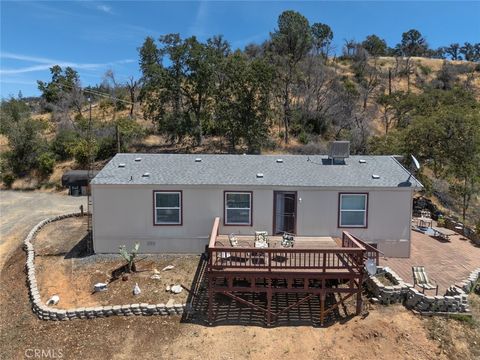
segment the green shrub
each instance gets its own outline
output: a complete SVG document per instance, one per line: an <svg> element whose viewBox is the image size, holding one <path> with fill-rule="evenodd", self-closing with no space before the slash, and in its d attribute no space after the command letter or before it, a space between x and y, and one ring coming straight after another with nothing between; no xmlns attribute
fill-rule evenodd
<svg viewBox="0 0 480 360"><path fill-rule="evenodd" d="M274 139L269 137L269 138L264 139L261 145L262 145L262 149L267 150L275 150L277 147L277 143L273 140Z"/></svg>
<svg viewBox="0 0 480 360"><path fill-rule="evenodd" d="M297 137L303 132L305 132L304 128L304 124L302 122L302 117L300 112L295 112L293 117L292 115L292 117L289 132L292 136Z"/></svg>
<svg viewBox="0 0 480 360"><path fill-rule="evenodd" d="M475 325L476 322L475 321L472 316L468 315L458 314L454 314L450 315L450 318L460 322L465 323L471 326Z"/></svg>
<svg viewBox="0 0 480 360"><path fill-rule="evenodd" d="M95 159L98 149L98 145L94 139L91 143L86 139L81 139L75 143L72 148L72 153L77 164L81 167L87 167L91 159Z"/></svg>
<svg viewBox="0 0 480 360"><path fill-rule="evenodd" d="M306 144L309 142L309 138L307 133L305 132L301 132L298 137L298 139L300 143L305 145Z"/></svg>
<svg viewBox="0 0 480 360"><path fill-rule="evenodd" d="M29 173L35 167L38 154L45 151L46 143L42 136L42 132L44 125L38 121L33 120L28 117L19 119L18 122L10 123L6 136L8 139L10 150L3 153L3 155L9 169L18 177L24 176Z"/></svg>
<svg viewBox="0 0 480 360"><path fill-rule="evenodd" d="M422 74L427 76L431 74L432 72L432 71L431 67L427 66L428 65L419 64L419 68Z"/></svg>
<svg viewBox="0 0 480 360"><path fill-rule="evenodd" d="M443 217L439 217L437 221L437 226L442 227L446 226L445 225L445 219Z"/></svg>
<svg viewBox="0 0 480 360"><path fill-rule="evenodd" d="M343 83L345 91L350 95L353 96L358 96L359 94L358 90L354 82L347 78L346 78Z"/></svg>
<svg viewBox="0 0 480 360"><path fill-rule="evenodd" d="M55 165L56 161L55 156L56 155L51 152L45 152L41 154L40 155L37 160L37 169L38 169L41 176L41 177L46 178L53 172Z"/></svg>
<svg viewBox="0 0 480 360"><path fill-rule="evenodd" d="M14 174L11 172L7 172L2 175L2 181L6 188L7 187L9 189L11 188L16 178Z"/></svg>
<svg viewBox="0 0 480 360"><path fill-rule="evenodd" d="M58 158L58 159L62 161L70 159L73 157L73 153L72 149L79 138L79 134L72 130L61 130L56 136L52 143L50 147L52 151Z"/></svg>
<svg viewBox="0 0 480 360"><path fill-rule="evenodd" d="M372 136L368 141L367 150L369 154L378 155L395 154L402 153L402 143L401 134L396 130L391 130L388 135L376 136Z"/></svg>
<svg viewBox="0 0 480 360"><path fill-rule="evenodd" d="M132 142L144 136L145 136L145 132L143 128L135 121L129 118L120 118L117 120L118 128L120 134L121 150L125 152L128 151L128 148Z"/></svg>
<svg viewBox="0 0 480 360"><path fill-rule="evenodd" d="M105 137L101 139L100 140L98 146L98 150L96 154L96 159L99 160L104 160L114 156L116 154L117 148L117 143L115 138L113 137Z"/></svg>

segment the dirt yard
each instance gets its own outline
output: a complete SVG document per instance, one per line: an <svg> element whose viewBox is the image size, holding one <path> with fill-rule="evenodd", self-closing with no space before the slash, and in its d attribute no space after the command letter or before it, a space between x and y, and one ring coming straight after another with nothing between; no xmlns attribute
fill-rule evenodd
<svg viewBox="0 0 480 360"><path fill-rule="evenodd" d="M22 243L23 239L33 226L45 218L64 213L79 211L79 206L83 204L86 208L86 197L73 197L63 194L47 193L36 191L23 192L23 191L2 191L0 193L0 267L3 267L3 263L7 260L10 254Z"/></svg>
<svg viewBox="0 0 480 360"><path fill-rule="evenodd" d="M19 247L8 261L1 274L0 342L2 359L25 359L32 349L41 349L62 354L62 359L96 359L101 358L124 359L140 358L145 359L288 359L434 359L478 359L479 353L475 350L473 341L480 341L478 325L471 325L456 320L420 318L400 306L372 307L366 317L356 317L344 323L338 323L326 328L317 328L309 326L265 328L253 326L225 326L209 327L199 324L184 322L178 317L113 317L101 319L60 322L48 322L39 320L33 315L28 301L27 290L24 284L23 263L25 256ZM480 310L476 308L476 317L480 320Z"/></svg>
<svg viewBox="0 0 480 360"><path fill-rule="evenodd" d="M67 218L47 225L38 233L34 243L37 254L35 261L37 268L37 279L42 300L46 302L52 295L57 295L61 298L57 308L89 307L107 305L122 305L132 303L148 303L152 304L165 303L171 298L177 303L185 303L200 257L196 255L171 256L167 255L138 255L137 272L128 275L128 280L124 281L120 278L112 281L112 272L122 267L127 262L118 255L103 255L85 256L85 248L84 244L87 233L86 218ZM93 293L93 285L100 282L108 283L108 291ZM177 284L182 285L184 289L180 294L173 294L166 291L166 287ZM133 287L137 283L142 291L140 295L133 295ZM156 269L161 279L151 279ZM167 265L172 265L174 269L162 271Z"/></svg>
<svg viewBox="0 0 480 360"><path fill-rule="evenodd" d="M24 271L25 254L18 245L6 260L0 275L0 358L5 360L31 358L35 351L50 354L49 358L74 359L257 359L386 359L480 359L480 296L471 295L475 321L435 318L421 318L399 306L380 307L372 306L364 317L357 317L322 328L307 326L284 326L272 328L233 325L208 327L203 323L177 317L113 317L101 319L59 322L41 321L32 313L28 298ZM8 236L18 239L17 245L30 229L22 221L30 221L18 215L9 217L19 223L14 232L8 232ZM36 218L40 217L33 208L23 210L33 213Z"/></svg>

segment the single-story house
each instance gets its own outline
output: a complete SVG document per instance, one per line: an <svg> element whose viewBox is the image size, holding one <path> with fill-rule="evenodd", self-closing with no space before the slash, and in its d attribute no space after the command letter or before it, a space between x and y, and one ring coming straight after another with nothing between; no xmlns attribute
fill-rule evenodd
<svg viewBox="0 0 480 360"><path fill-rule="evenodd" d="M88 195L88 189L89 181L99 172L94 170L69 170L62 175L62 187L68 187L69 191L69 195L74 196L84 196Z"/></svg>
<svg viewBox="0 0 480 360"><path fill-rule="evenodd" d="M341 237L342 231L346 230L374 245L388 257L408 257L410 253L410 234L413 191L423 186L392 156L351 156L340 159L318 155L214 155L121 153L115 156L91 181L93 212L93 244L96 253L116 253L121 245L131 245L140 241L140 253L199 253L205 250L215 216L221 218L220 234L252 234L256 231L266 231L270 234L292 233L301 236L324 236Z"/></svg>

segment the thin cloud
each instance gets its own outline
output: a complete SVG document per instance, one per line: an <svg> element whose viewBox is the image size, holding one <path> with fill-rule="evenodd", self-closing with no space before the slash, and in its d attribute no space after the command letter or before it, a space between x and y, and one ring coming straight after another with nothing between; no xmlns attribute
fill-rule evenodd
<svg viewBox="0 0 480 360"><path fill-rule="evenodd" d="M6 52L0 54L0 58L25 61L35 63L38 65L32 65L20 68L10 69L0 69L0 75L13 75L31 72L35 72L49 70L52 66L57 65L64 67L71 67L76 69L91 70L99 69L115 65L132 63L136 61L132 59L126 59L104 63L81 63L64 61L40 57Z"/></svg>
<svg viewBox="0 0 480 360"><path fill-rule="evenodd" d="M6 84L10 84L29 85L35 85L37 81L33 80L26 80L8 79L0 78L0 83Z"/></svg>
<svg viewBox="0 0 480 360"><path fill-rule="evenodd" d="M205 1L201 1L198 6L194 22L192 26L190 27L189 32L191 35L202 36L206 35L206 31L208 16L208 3Z"/></svg>
<svg viewBox="0 0 480 360"><path fill-rule="evenodd" d="M67 63L69 62L63 63L54 63L42 65L38 65L12 69L0 69L0 75L13 75L31 72L35 72L48 70L55 65L58 65L62 67L70 67L78 69L97 69L103 65L101 64L87 64Z"/></svg>
<svg viewBox="0 0 480 360"><path fill-rule="evenodd" d="M64 16L73 16L78 17L79 15L78 13L67 11L57 6L48 6L45 2L41 2L37 1L38 2L23 2L24 4L28 4L28 6L38 9L40 11L35 11L33 14L38 17L50 19L55 17Z"/></svg>
<svg viewBox="0 0 480 360"><path fill-rule="evenodd" d="M97 5L96 8L101 11L108 14L113 14L112 8L111 7L104 4L99 4L101 5Z"/></svg>
<svg viewBox="0 0 480 360"><path fill-rule="evenodd" d="M38 63L51 63L57 61L51 59L40 57L24 55L6 52L2 52L1 54L0 52L0 58L16 60Z"/></svg>

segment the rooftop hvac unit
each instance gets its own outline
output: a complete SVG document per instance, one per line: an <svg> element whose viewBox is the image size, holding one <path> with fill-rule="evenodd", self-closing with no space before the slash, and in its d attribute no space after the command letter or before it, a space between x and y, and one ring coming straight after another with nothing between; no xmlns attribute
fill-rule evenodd
<svg viewBox="0 0 480 360"><path fill-rule="evenodd" d="M350 142L348 141L334 141L329 143L329 150L328 154L329 158L333 160L333 162L338 161L344 161L344 159L349 157L350 151Z"/></svg>

